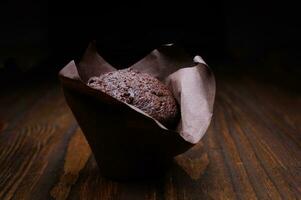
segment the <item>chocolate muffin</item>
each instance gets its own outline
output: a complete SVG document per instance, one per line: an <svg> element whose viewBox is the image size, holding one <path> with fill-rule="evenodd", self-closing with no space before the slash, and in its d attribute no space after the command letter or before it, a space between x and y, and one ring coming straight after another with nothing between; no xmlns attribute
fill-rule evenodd
<svg viewBox="0 0 301 200"><path fill-rule="evenodd" d="M87 85L93 88L101 91L121 101L132 105L140 109L152 117L156 119L166 126L171 127L176 124L176 123L179 118L179 111L178 106L172 94L167 87L157 79L153 77L148 74L139 72L130 68L126 69L120 70L104 74L99 77L93 77L89 79Z"/></svg>

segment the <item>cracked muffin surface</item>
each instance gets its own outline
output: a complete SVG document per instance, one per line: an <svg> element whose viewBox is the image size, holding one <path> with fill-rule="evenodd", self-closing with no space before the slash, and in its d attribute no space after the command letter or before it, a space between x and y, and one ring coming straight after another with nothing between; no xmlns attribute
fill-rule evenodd
<svg viewBox="0 0 301 200"><path fill-rule="evenodd" d="M177 103L168 87L161 82L157 79L146 73L142 73L130 68L107 73L102 75L98 77L93 77L89 79L87 85L93 88L101 91L121 101L132 105L140 109L163 124L169 127L175 125L175 124L179 118L179 111Z"/></svg>

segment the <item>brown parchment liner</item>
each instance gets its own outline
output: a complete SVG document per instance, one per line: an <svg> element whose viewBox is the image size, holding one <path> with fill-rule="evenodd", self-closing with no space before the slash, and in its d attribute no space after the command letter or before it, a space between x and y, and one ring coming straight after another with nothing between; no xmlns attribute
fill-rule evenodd
<svg viewBox="0 0 301 200"><path fill-rule="evenodd" d="M174 156L187 150L199 141L205 133L210 123L212 115L215 92L215 82L213 73L205 63L200 56L191 57L182 50L173 45L165 45L153 51L145 57L130 67L139 71L147 73L157 78L169 86L180 106L181 114L181 119L176 130L169 130L160 123L139 109L125 103L121 102L106 94L87 86L86 83L90 77L116 70L99 55L96 50L96 46L93 41L87 49L83 57L77 66L73 60L60 71L59 75L66 100L88 141L94 154L99 167L104 175L114 178L124 178L129 179L133 178L157 175L164 170Z"/></svg>

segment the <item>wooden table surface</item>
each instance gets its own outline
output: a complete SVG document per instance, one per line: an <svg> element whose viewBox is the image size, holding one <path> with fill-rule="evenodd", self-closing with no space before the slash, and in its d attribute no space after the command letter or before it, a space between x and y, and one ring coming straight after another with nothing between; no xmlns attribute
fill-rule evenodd
<svg viewBox="0 0 301 200"><path fill-rule="evenodd" d="M54 82L34 82L8 87L1 88L0 107L0 199L96 199L126 199L130 200L157 199L179 200L194 199L301 199L301 101L300 82L291 81L290 78L270 78L260 77L244 74L235 74L229 75L217 74L217 93L213 120L204 138L193 148L187 152L177 157L170 171L162 179L151 181L121 182L108 180L102 177L98 169L90 149L82 133L65 102L59 85Z"/></svg>

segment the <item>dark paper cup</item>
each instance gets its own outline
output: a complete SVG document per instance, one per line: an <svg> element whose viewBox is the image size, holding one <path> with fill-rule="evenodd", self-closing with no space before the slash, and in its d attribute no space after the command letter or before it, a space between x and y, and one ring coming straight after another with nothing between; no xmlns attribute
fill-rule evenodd
<svg viewBox="0 0 301 200"><path fill-rule="evenodd" d="M187 55L181 50L173 46L164 46L155 50L131 67L137 70L147 73L157 78L169 86L180 106L181 112L181 119L176 130L170 130L165 127L159 122L146 114L142 111L132 106L122 102L106 94L87 86L86 83L90 77L97 76L112 71L117 70L109 65L96 51L95 45L93 42L88 48L80 63L76 65L73 60L60 71L59 76L67 103L71 109L91 148L102 174L108 177L118 179L132 179L152 177L160 175L166 171L174 156L184 152L198 142L204 134L210 122L212 114L215 91L215 83L213 75L210 69L198 57L193 58ZM187 76L191 76L192 81L187 82ZM189 103L189 98L193 98ZM187 94L192 92L196 94Z"/></svg>

